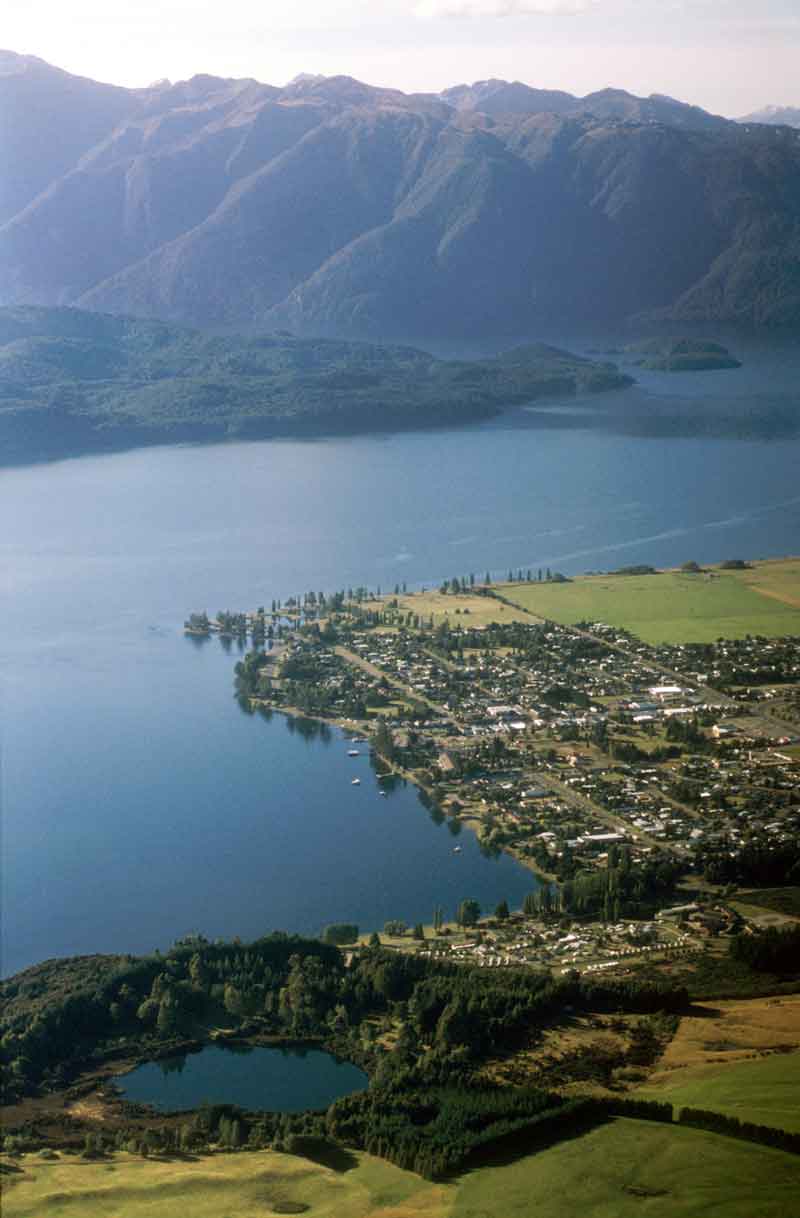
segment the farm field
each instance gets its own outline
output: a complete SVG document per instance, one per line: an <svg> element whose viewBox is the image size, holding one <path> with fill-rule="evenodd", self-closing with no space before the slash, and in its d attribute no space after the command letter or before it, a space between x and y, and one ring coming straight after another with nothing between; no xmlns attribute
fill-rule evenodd
<svg viewBox="0 0 800 1218"><path fill-rule="evenodd" d="M657 1088L643 1088L640 1093L648 1098L663 1099L678 1108L686 1107L703 1108L743 1120L800 1132L800 1050L789 1053L777 1053L757 1059L690 1068L671 1081Z"/></svg>
<svg viewBox="0 0 800 1218"><path fill-rule="evenodd" d="M564 1218L626 1218L645 1214L650 1218L787 1218L794 1212L800 1183L800 1159L790 1154L696 1130L623 1119L503 1167L483 1168L462 1178L451 1218Z"/></svg>
<svg viewBox="0 0 800 1218"><path fill-rule="evenodd" d="M712 642L721 637L738 639L748 634L776 637L800 633L800 559L787 559L756 562L747 570L731 572L709 567L714 577L675 571L639 576L583 576L566 583L519 583L495 585L498 592L529 612L569 626L581 621L600 621L627 629L647 643Z"/></svg>
<svg viewBox="0 0 800 1218"><path fill-rule="evenodd" d="M701 1107L755 1122L800 1131L800 994L774 998L722 1001L697 1008L697 1013L683 1018L676 1034L647 1083L634 1093L638 1096L662 1100L681 1106Z"/></svg>
<svg viewBox="0 0 800 1218"><path fill-rule="evenodd" d="M3 1218L36 1218L45 1213L52 1218L187 1218L249 1218L255 1215L308 1212L311 1218L422 1218L444 1218L449 1212L452 1187L434 1185L371 1156L359 1155L357 1166L342 1174L302 1158L265 1151L250 1153L204 1156L193 1161L145 1158L119 1153L108 1163L88 1162L68 1155L50 1163L30 1154L21 1159L22 1174L3 1175Z"/></svg>
<svg viewBox="0 0 800 1218"><path fill-rule="evenodd" d="M800 1187L800 1159L789 1154L700 1131L630 1120L617 1121L513 1163L476 1168L451 1184L431 1184L372 1157L358 1154L355 1168L340 1174L309 1161L269 1152L208 1156L192 1162L147 1160L119 1154L109 1163L87 1163L70 1156L51 1163L25 1155L18 1176L4 1176L3 1218L73 1217L85 1218L251 1218L253 1214L307 1213L313 1218L522 1218L534 1212L538 1218L626 1218L646 1212L652 1218L789 1218Z"/></svg>
<svg viewBox="0 0 800 1218"><path fill-rule="evenodd" d="M748 586L753 587L762 595L772 597L781 602L800 608L800 558L786 558L760 561L752 564L751 569L738 573L741 582Z"/></svg>
<svg viewBox="0 0 800 1218"><path fill-rule="evenodd" d="M397 598L400 608L418 615L427 622L432 617L435 626L446 620L452 625L481 626L494 622L507 623L518 621L531 622L530 612L502 604L494 598L470 595L443 594L434 590L401 595ZM514 588L532 585L513 585ZM385 596L388 601L394 598Z"/></svg>

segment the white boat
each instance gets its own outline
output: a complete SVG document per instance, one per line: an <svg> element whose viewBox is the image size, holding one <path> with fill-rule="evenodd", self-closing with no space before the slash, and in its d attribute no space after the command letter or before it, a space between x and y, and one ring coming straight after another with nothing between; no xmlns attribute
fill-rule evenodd
<svg viewBox="0 0 800 1218"><path fill-rule="evenodd" d="M348 757L359 757L359 750L355 749L348 750Z"/></svg>
<svg viewBox="0 0 800 1218"><path fill-rule="evenodd" d="M385 790L379 790L379 795L383 797L386 797L386 793L387 794Z"/></svg>
<svg viewBox="0 0 800 1218"><path fill-rule="evenodd" d="M463 847L459 846L455 846L453 849L453 853L456 854L461 852Z"/></svg>
<svg viewBox="0 0 800 1218"><path fill-rule="evenodd" d="M353 778L351 781L351 785L360 785L361 781L359 778Z"/></svg>

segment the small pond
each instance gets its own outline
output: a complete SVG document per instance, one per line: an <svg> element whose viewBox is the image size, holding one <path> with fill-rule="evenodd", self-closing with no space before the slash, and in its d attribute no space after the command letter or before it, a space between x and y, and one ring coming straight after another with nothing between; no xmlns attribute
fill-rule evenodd
<svg viewBox="0 0 800 1218"><path fill-rule="evenodd" d="M296 1047L249 1048L211 1045L198 1052L149 1062L115 1080L125 1100L150 1105L162 1111L192 1110L204 1102L231 1103L247 1109L290 1112L325 1108L335 1099L367 1087L368 1076L356 1066L321 1050Z"/></svg>

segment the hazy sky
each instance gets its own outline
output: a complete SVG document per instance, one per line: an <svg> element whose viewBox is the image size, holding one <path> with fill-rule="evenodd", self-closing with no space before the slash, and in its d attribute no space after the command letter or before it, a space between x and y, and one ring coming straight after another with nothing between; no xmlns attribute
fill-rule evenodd
<svg viewBox="0 0 800 1218"><path fill-rule="evenodd" d="M182 79L199 72L256 79L279 85L301 72L353 75L370 83L432 92L456 83L497 76L581 94L609 85L640 94L663 92L733 117L765 104L800 105L800 0L295 0L27 0L0 0L0 47L39 56L71 72L126 85L143 85L159 78Z"/></svg>

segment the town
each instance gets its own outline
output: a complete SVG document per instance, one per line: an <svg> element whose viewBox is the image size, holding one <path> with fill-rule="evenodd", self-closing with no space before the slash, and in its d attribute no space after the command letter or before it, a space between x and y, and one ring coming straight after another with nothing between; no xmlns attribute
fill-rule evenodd
<svg viewBox="0 0 800 1218"><path fill-rule="evenodd" d="M251 707L332 721L357 740L368 738L378 787L393 775L417 785L422 799L457 833L463 826L475 832L484 852L508 851L537 875L523 910L478 910L467 900L455 921L408 929L400 919L386 925L380 940L389 946L495 967L524 963L561 972L622 972L643 961L669 971L672 961L708 950L721 937L769 922L771 915L731 899L736 892L800 879L800 637L720 639L713 643L645 643L629 630L598 621L561 625L525 609L523 590L542 581L520 572L499 585L465 576L426 594L348 589L329 597L314 591L251 613L193 614L185 628L197 637L217 633L245 653L236 666L237 693ZM547 571L546 583L569 582Z"/></svg>

